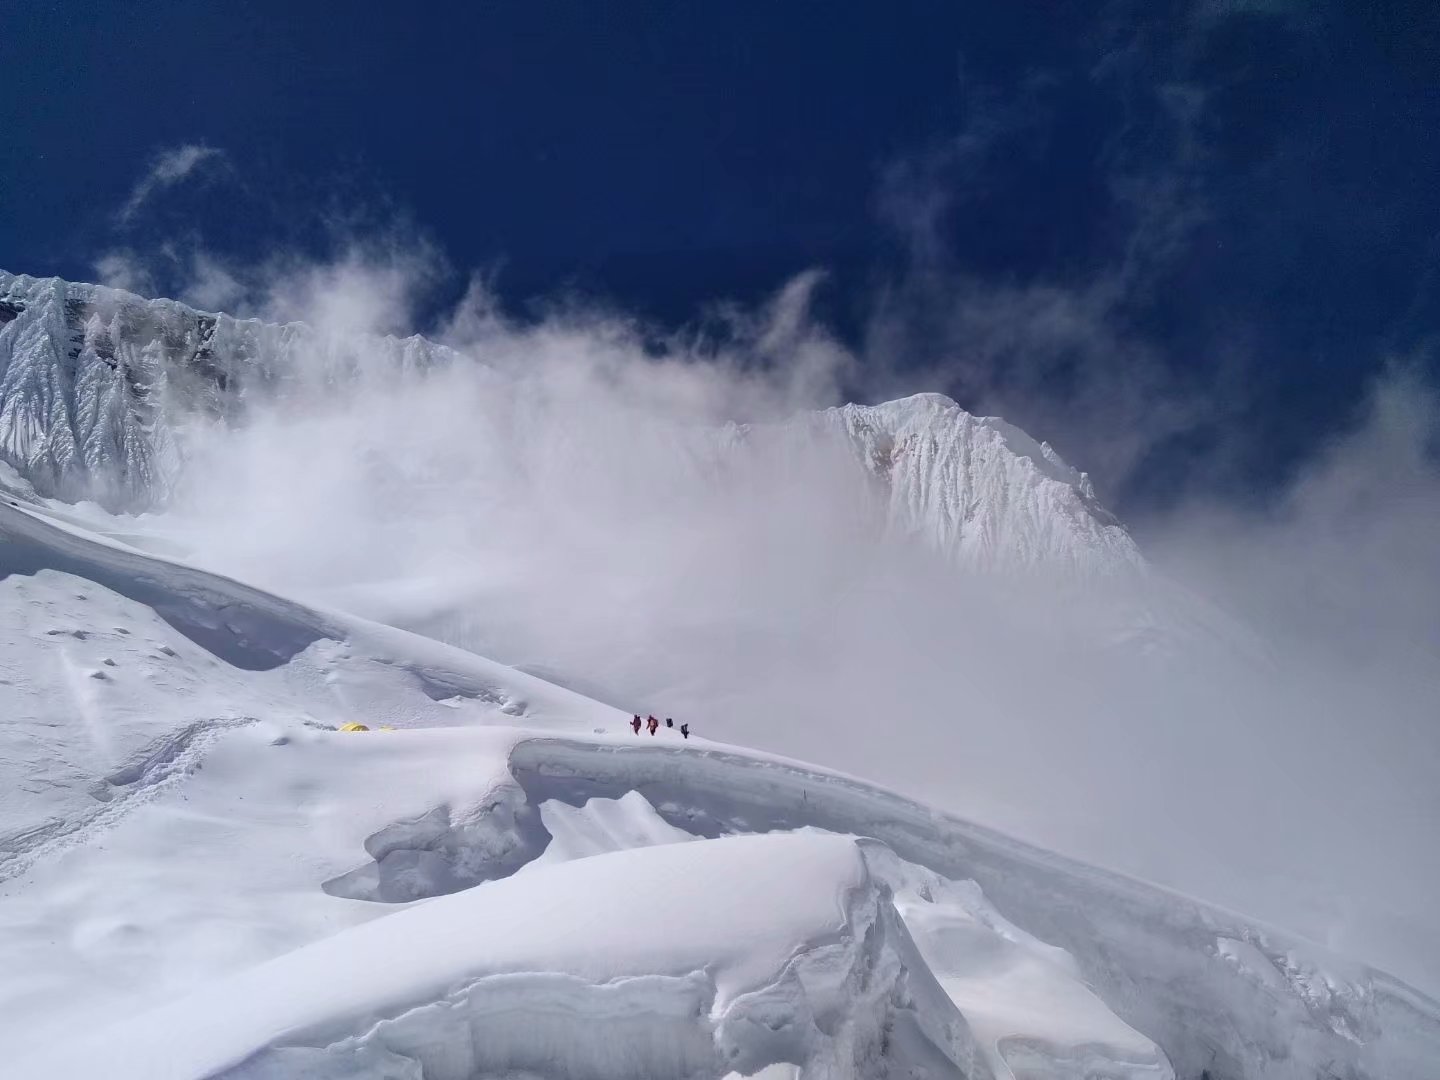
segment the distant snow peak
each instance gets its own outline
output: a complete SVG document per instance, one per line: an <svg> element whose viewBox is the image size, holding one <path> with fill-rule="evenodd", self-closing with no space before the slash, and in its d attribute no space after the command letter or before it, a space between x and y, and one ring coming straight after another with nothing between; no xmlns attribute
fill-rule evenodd
<svg viewBox="0 0 1440 1080"><path fill-rule="evenodd" d="M993 569L1046 565L1098 576L1133 572L1144 564L1137 547L1119 522L1099 505L1088 477L1067 464L1051 447L998 418L973 416L943 394L926 393L874 406L848 405L820 414L819 422L844 434L869 472L883 483L888 495L888 517L892 526L917 535L939 551L964 564Z"/></svg>

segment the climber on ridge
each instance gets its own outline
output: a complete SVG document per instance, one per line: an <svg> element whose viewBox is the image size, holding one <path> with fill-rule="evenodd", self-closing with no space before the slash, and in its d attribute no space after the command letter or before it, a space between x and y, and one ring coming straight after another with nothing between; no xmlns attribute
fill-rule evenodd
<svg viewBox="0 0 1440 1080"><path fill-rule="evenodd" d="M653 736L656 734L659 726L659 722L655 716L649 715L647 723L648 732Z"/></svg>
<svg viewBox="0 0 1440 1080"><path fill-rule="evenodd" d="M685 739L688 739L689 735L689 724L688 722L680 724L680 732Z"/></svg>
<svg viewBox="0 0 1440 1080"><path fill-rule="evenodd" d="M634 714L630 725L635 735L638 735L642 722L639 714Z"/></svg>
<svg viewBox="0 0 1440 1080"><path fill-rule="evenodd" d="M669 718L667 717L665 721L665 726L668 728L674 728L674 723L673 718Z"/></svg>

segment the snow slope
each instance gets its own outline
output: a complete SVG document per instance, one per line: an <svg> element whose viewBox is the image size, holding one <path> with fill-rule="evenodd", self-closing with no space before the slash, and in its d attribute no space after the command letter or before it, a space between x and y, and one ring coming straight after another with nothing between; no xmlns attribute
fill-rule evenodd
<svg viewBox="0 0 1440 1080"><path fill-rule="evenodd" d="M1232 914L1005 838L851 777L698 739L630 734L627 716L539 680L423 638L300 605L11 505L0 505L0 707L4 716L0 816L0 1039L15 1077L730 1077L994 1077L1429 1078L1440 1055L1440 1006L1392 979ZM352 735L332 730L346 719L397 728Z"/></svg>
<svg viewBox="0 0 1440 1080"><path fill-rule="evenodd" d="M402 631L307 608L203 571L153 557L9 504L0 506L0 681L5 716L25 719L0 726L0 874L104 815L136 789L193 758L217 730L271 717L339 725L361 712L371 721L399 726L464 722L494 714L521 715L538 724L560 715L573 719L609 711L535 678Z"/></svg>

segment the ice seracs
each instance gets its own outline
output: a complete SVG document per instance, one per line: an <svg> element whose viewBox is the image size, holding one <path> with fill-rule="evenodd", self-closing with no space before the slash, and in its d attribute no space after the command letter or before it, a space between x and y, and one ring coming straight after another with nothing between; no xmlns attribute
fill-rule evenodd
<svg viewBox="0 0 1440 1080"><path fill-rule="evenodd" d="M854 840L834 835L751 836L630 851L554 865L388 916L259 965L77 1047L48 1056L46 1066L79 1075L121 1059L122 1075L158 1080L163 1077L413 1074L443 1080L492 1075L651 1077L744 1075L787 1062L818 1076L905 1074L920 1066L939 1076L981 1076L965 1023L913 957L913 946Z"/></svg>

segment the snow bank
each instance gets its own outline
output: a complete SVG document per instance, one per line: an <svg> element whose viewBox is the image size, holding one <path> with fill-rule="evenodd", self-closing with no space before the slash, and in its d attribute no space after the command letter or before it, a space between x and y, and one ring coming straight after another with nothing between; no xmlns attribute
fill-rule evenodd
<svg viewBox="0 0 1440 1080"><path fill-rule="evenodd" d="M326 640L349 643L374 662L401 670L431 701L477 697L517 715L527 711L532 699L539 709L579 724L592 717L609 721L615 713L586 698L509 667L411 633L349 615L304 605L185 563L138 550L28 508L0 504L0 580L47 571L71 576L150 609L179 633L223 663L242 670L271 670L290 662L315 643Z"/></svg>
<svg viewBox="0 0 1440 1080"><path fill-rule="evenodd" d="M814 1067L816 1076L874 1075L882 1056L901 1066L927 1064L935 1076L985 1076L966 1028L913 953L913 945L851 838L812 835L735 838L614 853L546 867L403 911L293 952L121 1026L19 1064L20 1075L199 1078L233 1069L236 1077L315 1075L373 1076L418 1075L443 1080L522 1071L544 1077L717 1077L785 1062Z"/></svg>
<svg viewBox="0 0 1440 1080"><path fill-rule="evenodd" d="M540 804L540 816L550 839L544 850L530 865L535 866L572 860L615 851L694 841L695 836L666 822L638 792L631 791L617 799L594 798L577 808L554 800Z"/></svg>
<svg viewBox="0 0 1440 1080"><path fill-rule="evenodd" d="M106 815L31 860L22 873L0 883L0 1041L13 1049L58 1040L104 1016L111 1023L191 991L201 985L395 910L322 884L345 880L368 855L404 852L404 825L441 818L473 841L448 877L429 877L395 900L443 892L458 873L482 880L514 869L505 859L524 849L525 830L503 833L508 817L495 808L514 788L503 763L514 734L498 729L449 729L352 735L266 721L220 730L185 767L145 791L105 803Z"/></svg>
<svg viewBox="0 0 1440 1080"><path fill-rule="evenodd" d="M1174 1080L1167 1058L1155 1044L1118 1018L1086 984L1071 955L1032 936L999 914L974 881L954 881L898 858L890 849L873 841L863 845L871 869L894 889L896 907L927 965L952 1003L965 1018L996 1077L1056 1080L1077 1075L1101 1075L1119 1080Z"/></svg>
<svg viewBox="0 0 1440 1080"><path fill-rule="evenodd" d="M852 778L791 762L705 745L668 749L585 740L536 738L519 743L511 755L510 769L533 803L555 800L576 805L637 790L668 823L702 837L812 828L876 838L902 859L953 881L973 881L1003 919L1068 954L1097 999L1127 1026L1161 1048L1178 1076L1242 1076L1252 1080L1308 1080L1338 1068L1375 1080L1433 1080L1433 1064L1440 1059L1440 1005L1384 974L1339 958L1321 948L1180 895L1038 849ZM1284 988L1257 979L1217 947L1217 937L1247 942L1278 962ZM1034 969L1011 963L1007 977L1019 999ZM1040 1044L1012 1040L1037 1069L1047 1053ZM956 986L958 996L973 1001L997 988ZM1082 1068L1082 1055L1050 1068ZM1129 1066L1152 1068L1142 1054ZM997 1017L999 1029L1019 1016Z"/></svg>

